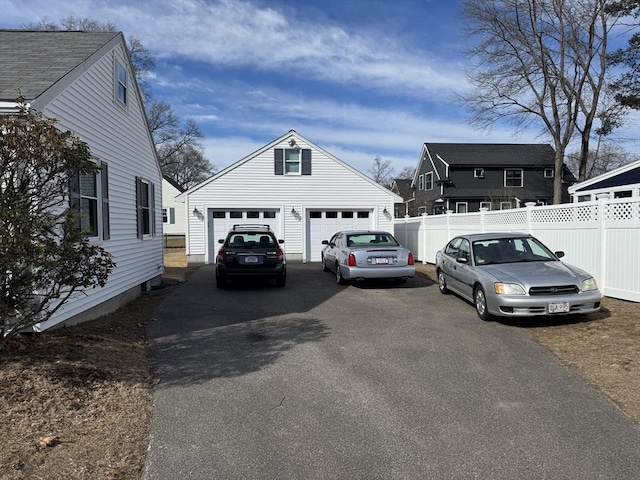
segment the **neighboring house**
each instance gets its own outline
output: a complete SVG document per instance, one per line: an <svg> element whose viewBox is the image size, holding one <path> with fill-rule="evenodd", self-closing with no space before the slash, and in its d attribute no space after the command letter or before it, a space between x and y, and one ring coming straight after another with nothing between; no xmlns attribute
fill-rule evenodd
<svg viewBox="0 0 640 480"><path fill-rule="evenodd" d="M572 202L583 202L596 200L599 195L606 194L611 198L640 198L640 160L638 160L601 175L569 187L568 191L571 196Z"/></svg>
<svg viewBox="0 0 640 480"><path fill-rule="evenodd" d="M176 197L185 191L185 189L169 177L163 175L162 186L162 222L165 247L185 247L186 219L185 203L176 201Z"/></svg>
<svg viewBox="0 0 640 480"><path fill-rule="evenodd" d="M71 131L87 144L95 161L100 165L100 172L80 179L82 185L80 203L90 227L90 240L100 245L112 254L117 265L103 288L93 288L74 298L37 329L42 330L63 322L69 324L94 318L114 310L160 281L163 270L163 254L161 230L161 175L154 145L143 107L143 100L135 79L123 34L119 32L88 32L0 30L0 115L17 112L16 99L19 91L29 104L30 108L58 121L58 129Z"/></svg>
<svg viewBox="0 0 640 480"><path fill-rule="evenodd" d="M218 239L222 239L234 224L269 224L278 238L285 240L284 249L288 259L295 261L321 261L322 240L328 240L337 231L344 229L379 229L393 231L393 206L401 198L292 130L177 197L186 203L187 219L187 256L189 265L214 263L219 246Z"/></svg>
<svg viewBox="0 0 640 480"><path fill-rule="evenodd" d="M414 217L424 213L420 211L420 206L425 205L427 198L425 191L418 191L412 187L413 179L395 179L390 186L390 190L400 196L403 201L399 202L394 205L394 214L395 218L402 218L407 216Z"/></svg>
<svg viewBox="0 0 640 480"><path fill-rule="evenodd" d="M440 214L450 210L457 213L473 212L485 208L492 210L517 208L531 201L539 205L551 204L553 200L554 166L555 153L552 147L546 144L480 144L424 143L416 171L411 186L418 192L424 192L425 196L417 207L419 213ZM565 166L562 197L564 202L568 201L567 184L576 180Z"/></svg>

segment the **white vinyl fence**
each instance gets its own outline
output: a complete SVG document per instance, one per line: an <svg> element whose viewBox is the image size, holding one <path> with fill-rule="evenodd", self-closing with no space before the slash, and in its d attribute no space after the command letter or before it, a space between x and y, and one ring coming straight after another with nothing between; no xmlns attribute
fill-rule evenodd
<svg viewBox="0 0 640 480"><path fill-rule="evenodd" d="M581 268L594 275L603 294L610 297L640 302L640 198L600 199L596 201L548 206L535 206L529 203L526 207L517 209L459 214L448 213L441 215L402 218L394 221L396 239L411 249L417 259L425 263L435 263L435 254L452 238L460 234L486 232L523 232L532 234L543 242L553 251L564 251L565 255L562 260Z"/></svg>

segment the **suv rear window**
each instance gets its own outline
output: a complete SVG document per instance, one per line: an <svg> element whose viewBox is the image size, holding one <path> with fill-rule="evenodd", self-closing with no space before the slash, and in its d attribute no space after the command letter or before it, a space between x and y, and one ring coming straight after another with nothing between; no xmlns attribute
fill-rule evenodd
<svg viewBox="0 0 640 480"><path fill-rule="evenodd" d="M272 248L278 246L274 236L265 232L250 232L244 231L242 232L234 232L229 234L225 245L232 248L236 247L241 248Z"/></svg>

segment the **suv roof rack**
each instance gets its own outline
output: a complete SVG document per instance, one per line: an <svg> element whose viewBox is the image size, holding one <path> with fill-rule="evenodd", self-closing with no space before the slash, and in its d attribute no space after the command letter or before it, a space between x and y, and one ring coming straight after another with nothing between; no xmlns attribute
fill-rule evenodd
<svg viewBox="0 0 640 480"><path fill-rule="evenodd" d="M269 225L265 224L234 224L232 229L230 230L235 231L258 230L262 230L271 231L271 229Z"/></svg>

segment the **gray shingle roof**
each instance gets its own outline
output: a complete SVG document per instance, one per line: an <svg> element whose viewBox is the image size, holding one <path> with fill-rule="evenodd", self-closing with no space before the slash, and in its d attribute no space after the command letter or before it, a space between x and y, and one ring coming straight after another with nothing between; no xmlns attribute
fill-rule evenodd
<svg viewBox="0 0 640 480"><path fill-rule="evenodd" d="M553 148L547 144L488 144L442 143L425 143L426 147L434 160L439 156L450 165L489 166L495 165L520 166L553 166L555 155Z"/></svg>
<svg viewBox="0 0 640 480"><path fill-rule="evenodd" d="M2 70L0 74L0 101L15 101L19 90L28 101L35 99L116 36L119 32L42 31L0 30L0 63Z"/></svg>

